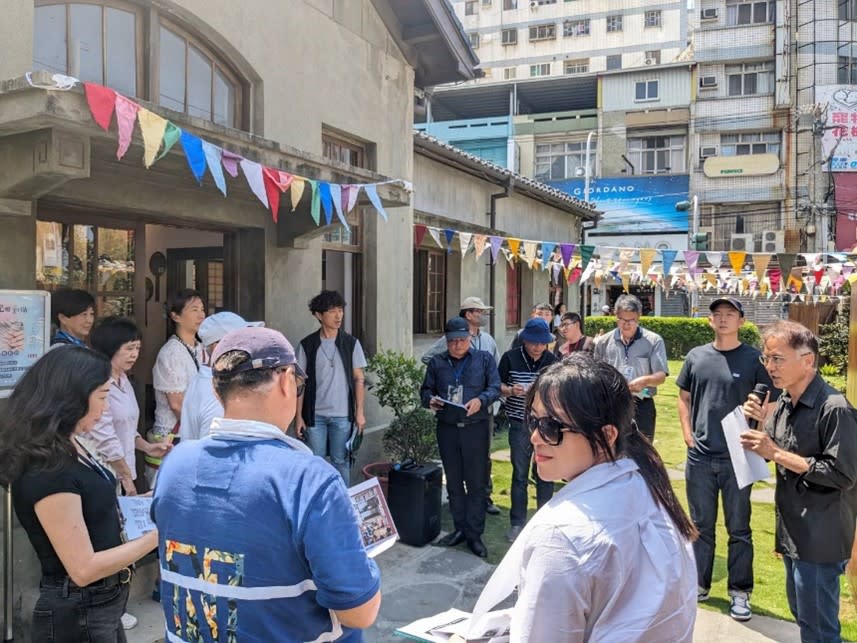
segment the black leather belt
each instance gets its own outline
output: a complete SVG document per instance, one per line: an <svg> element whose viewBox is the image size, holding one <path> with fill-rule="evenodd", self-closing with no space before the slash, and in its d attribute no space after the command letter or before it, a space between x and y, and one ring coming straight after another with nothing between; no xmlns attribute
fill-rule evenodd
<svg viewBox="0 0 857 643"><path fill-rule="evenodd" d="M133 573L131 567L125 567L118 572L87 585L84 589L104 589L126 584L130 583L132 578ZM81 589L68 575L43 575L41 581L41 585L56 587L67 587L73 589Z"/></svg>

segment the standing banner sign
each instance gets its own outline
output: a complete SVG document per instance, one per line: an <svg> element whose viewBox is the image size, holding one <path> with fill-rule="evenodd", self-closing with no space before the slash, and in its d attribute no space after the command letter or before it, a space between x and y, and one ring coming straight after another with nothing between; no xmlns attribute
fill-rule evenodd
<svg viewBox="0 0 857 643"><path fill-rule="evenodd" d="M45 291L0 290L0 398L8 397L25 372L43 355L49 346L50 334L50 293Z"/></svg>

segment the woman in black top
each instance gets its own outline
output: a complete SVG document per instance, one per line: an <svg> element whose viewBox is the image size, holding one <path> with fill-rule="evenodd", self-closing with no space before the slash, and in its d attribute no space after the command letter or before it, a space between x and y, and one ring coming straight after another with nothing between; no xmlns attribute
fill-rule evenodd
<svg viewBox="0 0 857 643"><path fill-rule="evenodd" d="M77 440L76 435L90 431L106 408L110 381L110 363L106 358L85 348L71 346L48 352L25 374L12 393L5 414L0 417L0 484L11 485L15 511L39 558L42 569L40 595L33 612L32 641L113 643L126 641L120 619L127 601L131 573L130 566L157 546L156 530L123 545L115 493L116 481L112 474L97 462Z"/></svg>

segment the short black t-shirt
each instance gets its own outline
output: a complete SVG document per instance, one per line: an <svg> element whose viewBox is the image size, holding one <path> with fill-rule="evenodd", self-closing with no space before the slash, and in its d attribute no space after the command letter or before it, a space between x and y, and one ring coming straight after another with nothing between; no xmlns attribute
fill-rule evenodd
<svg viewBox="0 0 857 643"><path fill-rule="evenodd" d="M13 501L16 515L27 533L40 561L43 575L61 576L67 573L41 525L34 510L34 504L49 496L60 493L72 493L81 496L83 516L94 551L102 551L121 544L120 525L117 506L116 487L102 475L79 461L74 461L57 470L50 471L41 469L24 472L12 485Z"/></svg>
<svg viewBox="0 0 857 643"><path fill-rule="evenodd" d="M675 382L680 389L690 392L691 400L691 422L693 429L695 449L702 454L719 457L728 457L728 450L721 424L723 418L745 402L757 383L766 383L771 391L771 402L777 399L779 391L773 388L769 375L759 360L759 350L744 343L730 351L718 351L711 343L691 349Z"/></svg>

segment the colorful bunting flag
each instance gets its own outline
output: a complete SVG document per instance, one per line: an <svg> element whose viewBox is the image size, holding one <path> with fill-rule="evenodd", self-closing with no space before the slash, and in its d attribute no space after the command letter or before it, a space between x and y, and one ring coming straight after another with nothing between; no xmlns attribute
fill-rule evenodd
<svg viewBox="0 0 857 643"><path fill-rule="evenodd" d="M574 255L575 244L569 243L560 243L560 251L564 268L568 268L570 264L573 253Z"/></svg>
<svg viewBox="0 0 857 643"><path fill-rule="evenodd" d="M161 152L157 157L156 161L161 159L168 154L172 148L180 139L182 131L178 126L168 121L166 127L163 138L163 143Z"/></svg>
<svg viewBox="0 0 857 643"><path fill-rule="evenodd" d="M461 253L462 257L466 255L469 248L470 243L473 233L465 232L459 232L459 240Z"/></svg>
<svg viewBox="0 0 857 643"><path fill-rule="evenodd" d="M95 122L104 130L108 132L115 107L116 92L108 87L89 82L83 82L87 102Z"/></svg>
<svg viewBox="0 0 857 643"><path fill-rule="evenodd" d="M729 251L728 254L729 261L733 271L736 275L742 272L747 253L743 251Z"/></svg>
<svg viewBox="0 0 857 643"><path fill-rule="evenodd" d="M521 240L516 238L508 238L507 241L509 249L512 254L513 258L518 256L521 243Z"/></svg>
<svg viewBox="0 0 857 643"><path fill-rule="evenodd" d="M331 183L329 185L332 202L338 219L343 228L350 231L350 227L348 223L347 218L343 209L343 203L342 185Z"/></svg>
<svg viewBox="0 0 857 643"><path fill-rule="evenodd" d="M475 255L477 259L482 255L486 247L487 243L487 235L481 234L474 234L474 243Z"/></svg>
<svg viewBox="0 0 857 643"><path fill-rule="evenodd" d="M292 207L292 212L295 211L303 195L305 189L306 181L295 176L290 186L290 200Z"/></svg>
<svg viewBox="0 0 857 643"><path fill-rule="evenodd" d="M444 247L441 241L440 234L440 229L433 227L429 227L428 230L431 237L439 248L445 248Z"/></svg>
<svg viewBox="0 0 857 643"><path fill-rule="evenodd" d="M206 160L202 145L201 139L187 131L182 131L181 136L181 143L189 166L197 182L201 183L206 169ZM117 114L118 112L118 103L117 105Z"/></svg>
<svg viewBox="0 0 857 643"><path fill-rule="evenodd" d="M640 248L641 269L641 273L643 277L647 276L652 263L656 254L656 249L650 248Z"/></svg>
<svg viewBox="0 0 857 643"><path fill-rule="evenodd" d="M377 193L377 184L367 184L362 187L373 206L381 217L386 221L388 220L387 214Z"/></svg>
<svg viewBox="0 0 857 643"><path fill-rule="evenodd" d="M443 230L446 239L447 245L447 253L451 255L452 249L452 240L455 234L455 230L447 228Z"/></svg>
<svg viewBox="0 0 857 643"><path fill-rule="evenodd" d="M501 237L492 235L489 239L490 239L491 252L492 258L492 263L496 264L498 252L502 244L503 240Z"/></svg>
<svg viewBox="0 0 857 643"><path fill-rule="evenodd" d="M309 179L307 181L310 187L311 202L310 211L311 216L317 225L320 225L321 198L321 194L318 188L318 181Z"/></svg>
<svg viewBox="0 0 857 643"><path fill-rule="evenodd" d="M670 274L670 270L678 252L677 250L668 249L660 250L662 256L663 268L663 273L665 277Z"/></svg>
<svg viewBox="0 0 857 643"><path fill-rule="evenodd" d="M524 250L524 260L531 269L537 259L537 242L533 241L524 241L522 245Z"/></svg>
<svg viewBox="0 0 857 643"><path fill-rule="evenodd" d="M242 158L240 162L240 167L243 172L249 188L265 207L268 208L269 204L267 197L264 183L262 166L258 163Z"/></svg>
<svg viewBox="0 0 857 643"><path fill-rule="evenodd" d="M151 111L141 107L138 111L137 116L144 144L144 166L148 169L156 160L157 154L163 141L168 122L167 120Z"/></svg>
<svg viewBox="0 0 857 643"><path fill-rule="evenodd" d="M221 148L202 139L202 147L208 169L215 183L216 187L220 190L225 198L227 195L227 189L221 160L222 154Z"/></svg>
<svg viewBox="0 0 857 643"><path fill-rule="evenodd" d="M226 150L221 150L221 161L224 168L229 175L233 178L237 178L238 174L238 169L239 163L242 158L241 156Z"/></svg>
<svg viewBox="0 0 857 643"><path fill-rule="evenodd" d="M322 208L324 212L325 220L325 225L330 225L332 221L333 209L332 197L329 183L322 181L317 181L317 187Z"/></svg>
<svg viewBox="0 0 857 643"><path fill-rule="evenodd" d="M117 150L117 159L121 160L129 148L133 134L134 124L137 118L137 112L140 106L136 103L119 94L116 94L115 105L119 143Z"/></svg>
<svg viewBox="0 0 857 643"><path fill-rule="evenodd" d="M546 242L542 242L541 246L542 252L542 269L545 270L547 269L551 261L552 256L556 247L556 243Z"/></svg>
<svg viewBox="0 0 857 643"><path fill-rule="evenodd" d="M769 253L753 253L752 257L755 273L759 280L764 279L765 273L772 257Z"/></svg>
<svg viewBox="0 0 857 643"><path fill-rule="evenodd" d="M420 247L427 231L427 227L422 224L416 224L414 229L415 237L415 246Z"/></svg>

